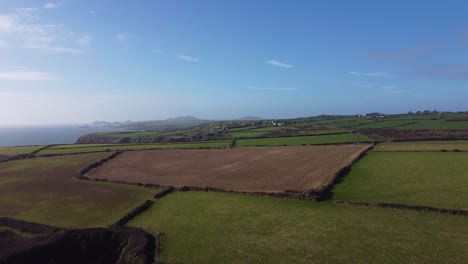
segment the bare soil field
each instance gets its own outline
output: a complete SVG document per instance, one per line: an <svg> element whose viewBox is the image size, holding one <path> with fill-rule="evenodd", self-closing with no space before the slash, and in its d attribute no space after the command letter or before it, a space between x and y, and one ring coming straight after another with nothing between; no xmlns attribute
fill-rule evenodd
<svg viewBox="0 0 468 264"><path fill-rule="evenodd" d="M124 153L111 161L89 172L87 176L91 178L138 183L146 183L170 186L208 187L229 190L251 192L275 192L312 190L327 185L342 168L348 165L362 153L369 146L361 145L343 145L339 146L282 147L237 148L231 149L134 151Z"/></svg>

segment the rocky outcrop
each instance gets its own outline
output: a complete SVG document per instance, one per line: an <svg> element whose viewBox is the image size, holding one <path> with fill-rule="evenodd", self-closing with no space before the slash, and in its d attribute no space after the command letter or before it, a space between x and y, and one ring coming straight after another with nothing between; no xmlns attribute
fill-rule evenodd
<svg viewBox="0 0 468 264"><path fill-rule="evenodd" d="M139 264L149 264L154 262L155 246L155 241L154 237L140 229L127 227L114 227L112 228L101 228L81 229L59 230L52 234L29 236L25 236L19 235L9 230L0 230L0 263L16 264L35 263L65 263L76 264L80 263L101 264L128 264L132 263Z"/></svg>

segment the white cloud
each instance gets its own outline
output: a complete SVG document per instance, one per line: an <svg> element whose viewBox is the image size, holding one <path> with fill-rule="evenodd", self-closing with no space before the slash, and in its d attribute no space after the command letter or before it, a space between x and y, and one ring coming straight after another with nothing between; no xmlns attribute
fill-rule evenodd
<svg viewBox="0 0 468 264"><path fill-rule="evenodd" d="M76 46L75 34L71 31L61 24L42 24L37 22L41 19L37 15L37 9L33 8L22 8L20 9L15 9L15 12L8 14L0 14L0 37L7 39L10 46L15 46L30 49L42 50L57 53L71 53L75 54L84 52L82 50L74 47L66 47L75 44Z"/></svg>
<svg viewBox="0 0 468 264"><path fill-rule="evenodd" d="M15 27L15 16L11 15L0 15L0 32L4 32L9 33L7 32L12 32Z"/></svg>
<svg viewBox="0 0 468 264"><path fill-rule="evenodd" d="M59 3L53 3L52 2L44 4L44 8L47 9L55 9L59 7L62 3L58 2Z"/></svg>
<svg viewBox="0 0 468 264"><path fill-rule="evenodd" d="M0 41L0 48L4 48L8 47L8 42L1 40Z"/></svg>
<svg viewBox="0 0 468 264"><path fill-rule="evenodd" d="M5 80L26 81L37 81L54 80L55 78L50 74L46 72L30 71L15 71L13 72L0 72L0 80Z"/></svg>
<svg viewBox="0 0 468 264"><path fill-rule="evenodd" d="M82 46L86 46L86 47L91 45L92 39L93 38L88 35L84 35L84 36L78 39L77 42L78 44Z"/></svg>
<svg viewBox="0 0 468 264"><path fill-rule="evenodd" d="M298 88L294 88L280 87L258 87L250 86L252 87L248 87L248 89L255 90L279 90L288 91L295 90L299 90Z"/></svg>
<svg viewBox="0 0 468 264"><path fill-rule="evenodd" d="M270 61L266 61L266 63L271 65L273 66L285 68L296 68L294 67L296 66L292 65L282 62L275 60L268 60Z"/></svg>
<svg viewBox="0 0 468 264"><path fill-rule="evenodd" d="M187 62L198 62L199 60L199 58L185 55L183 54L181 54L177 56L178 58Z"/></svg>
<svg viewBox="0 0 468 264"><path fill-rule="evenodd" d="M127 41L128 40L128 36L127 35L122 33L119 33L115 35L115 38L117 41L122 43Z"/></svg>
<svg viewBox="0 0 468 264"><path fill-rule="evenodd" d="M361 72L357 72L353 71L354 72L350 72L350 74L363 76L374 77L399 77L396 75L384 72L369 72L365 73Z"/></svg>

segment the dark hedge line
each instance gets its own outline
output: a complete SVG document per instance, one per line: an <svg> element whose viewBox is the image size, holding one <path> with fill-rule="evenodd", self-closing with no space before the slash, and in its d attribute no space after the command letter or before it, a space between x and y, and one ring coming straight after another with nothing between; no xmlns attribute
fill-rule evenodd
<svg viewBox="0 0 468 264"><path fill-rule="evenodd" d="M403 209L428 212L433 212L452 215L457 215L468 216L468 211L466 210L455 209L439 208L428 206L411 205L392 203L375 203L367 202L347 201L335 201L332 203L344 205L363 206L377 207L384 208L388 208Z"/></svg>
<svg viewBox="0 0 468 264"><path fill-rule="evenodd" d="M97 162L91 164L82 170L81 169L80 175L84 176L87 173L91 170L98 167L103 164L123 153L123 151L118 151L116 152L115 152L109 156Z"/></svg>
<svg viewBox="0 0 468 264"><path fill-rule="evenodd" d="M367 155L367 153L373 149L376 145L378 143L374 143L365 150L358 156L349 164L336 173L334 177L324 186L316 190L317 196L318 194L317 200L320 201L329 199L333 195L332 190L335 184L336 184L342 181L345 176L348 175L353 165L362 158Z"/></svg>
<svg viewBox="0 0 468 264"><path fill-rule="evenodd" d="M17 230L33 234L50 234L54 233L59 230L61 230L59 228L43 224L42 224L15 219L7 217L0 217L0 226L8 227Z"/></svg>
<svg viewBox="0 0 468 264"><path fill-rule="evenodd" d="M168 194L173 192L174 190L174 188L170 186L169 186L167 187L166 187L160 192L155 195L154 194L154 199L158 199L162 198Z"/></svg>
<svg viewBox="0 0 468 264"><path fill-rule="evenodd" d="M114 223L109 226L110 227L117 227L125 225L125 224L137 215L145 211L150 208L154 201L148 200L142 204L137 207L127 214L125 215Z"/></svg>

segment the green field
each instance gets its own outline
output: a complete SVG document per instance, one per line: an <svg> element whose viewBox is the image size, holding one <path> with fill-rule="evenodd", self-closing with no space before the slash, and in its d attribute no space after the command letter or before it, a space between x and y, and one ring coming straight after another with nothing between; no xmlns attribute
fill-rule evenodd
<svg viewBox="0 0 468 264"><path fill-rule="evenodd" d="M335 205L330 203L317 203L302 201L209 192L176 192L156 201L152 208L136 217L128 225L145 228L149 232L159 231L163 233L162 257L164 261L183 263L418 263L463 263L468 257L468 237L466 218L462 217L412 211Z"/></svg>
<svg viewBox="0 0 468 264"><path fill-rule="evenodd" d="M468 153L444 152L371 152L353 166L351 171L341 183L337 184L333 190L333 199L340 200L349 200L373 202L387 202L416 205L424 205L443 208L468 209L468 161Z"/></svg>
<svg viewBox="0 0 468 264"><path fill-rule="evenodd" d="M374 151L439 151L443 150L452 151L457 150L464 151L468 151L468 141L456 140L458 141L426 141L404 142L380 143L374 149Z"/></svg>
<svg viewBox="0 0 468 264"><path fill-rule="evenodd" d="M381 122L376 121L371 123L364 124L362 125L356 126L353 128L384 128L397 127L405 125L410 124L415 121L400 121L390 120L387 120L383 121L379 121Z"/></svg>
<svg viewBox="0 0 468 264"><path fill-rule="evenodd" d="M128 185L121 185L109 183L100 183L78 180L74 176L78 175L79 171L89 164L106 157L107 153L88 154L49 158L38 158L0 163L0 216L4 216L62 227L73 228L79 228L109 225L147 199L151 198L157 191Z"/></svg>
<svg viewBox="0 0 468 264"><path fill-rule="evenodd" d="M398 127L398 129L408 129L419 130L423 129L434 130L461 130L468 129L468 121L450 121L440 120L436 120L434 121L427 121L419 122L414 124Z"/></svg>
<svg viewBox="0 0 468 264"><path fill-rule="evenodd" d="M107 145L91 144L85 148L82 144L70 145L66 145L62 149L59 145L53 148L49 148L39 152L38 155L61 154L83 153L90 152L102 152L106 151L129 150L158 149L173 149L196 148L221 148L226 147L232 142L228 140L222 140L220 141L209 141L189 143L176 143L154 144L125 144Z"/></svg>
<svg viewBox="0 0 468 264"><path fill-rule="evenodd" d="M248 138L261 136L269 132L256 131L258 132L252 132L248 130L247 131L231 132L230 131L229 135L235 138Z"/></svg>
<svg viewBox="0 0 468 264"><path fill-rule="evenodd" d="M113 132L108 132L96 133L99 135L111 137L115 137L119 138L124 137L128 137L149 136L158 136L177 135L184 134L193 133L196 131L192 129L187 129L189 130L179 130L167 132L147 131L133 131Z"/></svg>
<svg viewBox="0 0 468 264"><path fill-rule="evenodd" d="M21 146L19 147L0 147L0 155L13 156L23 154L29 154L32 152L44 147L45 146Z"/></svg>
<svg viewBox="0 0 468 264"><path fill-rule="evenodd" d="M337 135L328 135L306 136L298 136L284 137L270 138L248 139L242 139L236 141L236 146L244 147L255 146L276 146L287 145L291 146L296 145L306 145L329 144L338 143L361 142L371 142L372 140L367 137L363 135L357 134L339 134Z"/></svg>

